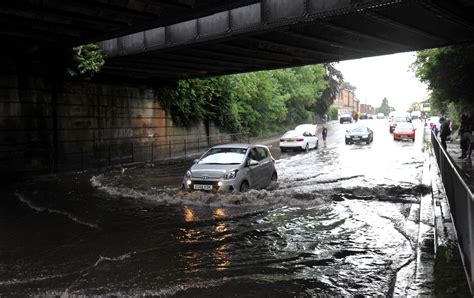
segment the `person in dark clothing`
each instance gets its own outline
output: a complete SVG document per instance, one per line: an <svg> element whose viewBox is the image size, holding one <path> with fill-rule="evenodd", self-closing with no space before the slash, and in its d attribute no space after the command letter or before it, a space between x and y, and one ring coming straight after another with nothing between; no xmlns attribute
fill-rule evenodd
<svg viewBox="0 0 474 298"><path fill-rule="evenodd" d="M441 144L442 146L446 151L447 147L446 140L447 138L450 134L449 121L445 120L447 119L443 117L441 117L439 121L440 121L441 126L439 136L440 134Z"/></svg>
<svg viewBox="0 0 474 298"><path fill-rule="evenodd" d="M460 123L459 134L461 138L460 143L461 152L461 156L458 158L462 159L465 158L470 144L469 138L466 134L469 130L470 122L468 117L467 114L463 113L460 118Z"/></svg>
<svg viewBox="0 0 474 298"><path fill-rule="evenodd" d="M322 133L322 137L324 144L325 145L326 145L327 131L327 130L326 126L323 126Z"/></svg>

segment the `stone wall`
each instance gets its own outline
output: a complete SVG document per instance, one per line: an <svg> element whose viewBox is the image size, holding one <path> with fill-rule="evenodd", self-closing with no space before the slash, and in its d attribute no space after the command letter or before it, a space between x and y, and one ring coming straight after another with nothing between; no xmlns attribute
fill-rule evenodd
<svg viewBox="0 0 474 298"><path fill-rule="evenodd" d="M102 84L71 80L55 84L46 63L30 64L26 67L7 57L0 57L0 172L4 173L32 171L47 172L78 169L174 157L202 151L212 144L229 141L231 137L220 133L212 124L199 123L190 128L176 127L168 114L160 104L155 90L146 86Z"/></svg>

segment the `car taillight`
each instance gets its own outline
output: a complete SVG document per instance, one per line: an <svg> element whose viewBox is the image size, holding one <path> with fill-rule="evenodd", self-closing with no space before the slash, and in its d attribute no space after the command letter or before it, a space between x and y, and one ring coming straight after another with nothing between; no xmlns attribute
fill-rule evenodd
<svg viewBox="0 0 474 298"><path fill-rule="evenodd" d="M286 140L284 139L280 139L280 142L284 142Z"/></svg>
<svg viewBox="0 0 474 298"><path fill-rule="evenodd" d="M298 142L302 142L305 140L302 138L298 139L295 140Z"/></svg>

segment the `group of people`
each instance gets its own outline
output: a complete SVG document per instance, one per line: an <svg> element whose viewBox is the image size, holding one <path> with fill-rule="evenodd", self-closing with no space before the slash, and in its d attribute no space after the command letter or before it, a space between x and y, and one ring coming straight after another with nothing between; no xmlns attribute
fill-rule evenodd
<svg viewBox="0 0 474 298"><path fill-rule="evenodd" d="M460 124L459 131L460 141L461 155L458 159L462 159L466 158L470 160L472 151L474 148L474 134L473 136L474 128L474 117L470 117L464 113L460 117ZM451 133L451 120L446 116L444 116L439 119L440 126L439 131L435 124L432 128L437 136L439 132L439 136L441 143L442 147L446 150L447 146L446 141L450 137Z"/></svg>

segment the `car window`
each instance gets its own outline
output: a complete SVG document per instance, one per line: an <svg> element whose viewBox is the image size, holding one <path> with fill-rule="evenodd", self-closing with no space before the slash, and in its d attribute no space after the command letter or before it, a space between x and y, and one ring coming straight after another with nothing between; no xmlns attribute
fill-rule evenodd
<svg viewBox="0 0 474 298"><path fill-rule="evenodd" d="M199 164L239 164L244 161L247 149L241 148L212 148L200 159Z"/></svg>
<svg viewBox="0 0 474 298"><path fill-rule="evenodd" d="M394 117L392 121L393 122L405 122L408 120L404 117Z"/></svg>
<svg viewBox="0 0 474 298"><path fill-rule="evenodd" d="M261 147L257 147L258 157L259 157L258 161L262 160L268 157L268 152L265 148Z"/></svg>
<svg viewBox="0 0 474 298"><path fill-rule="evenodd" d="M367 132L368 130L368 128L366 127L361 126L363 127L357 127L352 129L352 132Z"/></svg>
<svg viewBox="0 0 474 298"><path fill-rule="evenodd" d="M257 148L252 148L249 154L249 157L252 161L253 160L259 161L259 154L257 150Z"/></svg>
<svg viewBox="0 0 474 298"><path fill-rule="evenodd" d="M397 125L397 129L400 130L412 130L413 128L413 126L411 124L407 123L401 123Z"/></svg>

